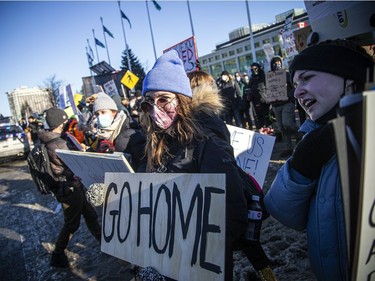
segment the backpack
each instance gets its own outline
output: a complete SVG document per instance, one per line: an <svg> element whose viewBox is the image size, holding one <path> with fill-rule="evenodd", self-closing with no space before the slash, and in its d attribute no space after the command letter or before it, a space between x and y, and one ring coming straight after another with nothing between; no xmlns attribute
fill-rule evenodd
<svg viewBox="0 0 375 281"><path fill-rule="evenodd" d="M51 168L48 154L46 144L53 142L61 138L55 138L46 143L37 142L34 147L30 152L27 157L27 161L30 173L34 182L37 187L38 191L42 194L48 194L52 193L51 189L56 183Z"/></svg>
<svg viewBox="0 0 375 281"><path fill-rule="evenodd" d="M259 196L260 199L259 202L262 208L262 220L267 219L270 215L268 212L264 203L264 193L262 189L254 177L244 171L241 167L237 165L238 171L243 181L244 185L241 185L243 192L247 202L247 207L252 203L252 196L255 195ZM204 144L198 146L193 152L197 167L200 167L202 159L201 158L206 142L202 143ZM208 133L208 135L213 135L212 133ZM192 153L188 149L188 153Z"/></svg>

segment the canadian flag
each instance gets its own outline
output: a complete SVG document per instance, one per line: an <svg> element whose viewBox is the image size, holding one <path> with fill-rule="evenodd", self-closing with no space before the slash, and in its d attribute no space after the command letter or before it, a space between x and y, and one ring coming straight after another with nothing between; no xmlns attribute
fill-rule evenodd
<svg viewBox="0 0 375 281"><path fill-rule="evenodd" d="M298 22L298 28L302 28L306 27L306 22Z"/></svg>

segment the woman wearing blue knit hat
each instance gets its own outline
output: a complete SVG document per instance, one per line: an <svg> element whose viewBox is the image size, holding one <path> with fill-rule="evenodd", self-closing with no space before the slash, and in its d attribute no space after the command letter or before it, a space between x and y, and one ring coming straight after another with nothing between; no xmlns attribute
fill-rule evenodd
<svg viewBox="0 0 375 281"><path fill-rule="evenodd" d="M208 85L197 87L192 91L189 80L185 72L183 65L176 51L172 50L161 56L146 76L143 83L143 90L144 100L141 104L143 113L141 122L145 129L147 137L146 149L147 165L147 172L168 173L226 173L226 211L225 280L233 280L233 243L244 234L247 224L247 211L246 200L240 186L242 180L239 174L231 146L228 141L219 136L222 132L216 132L215 128L219 129L223 127L215 122L223 122L218 118L210 118L223 111L223 105L218 94L218 88ZM200 159L199 163L196 159Z"/></svg>

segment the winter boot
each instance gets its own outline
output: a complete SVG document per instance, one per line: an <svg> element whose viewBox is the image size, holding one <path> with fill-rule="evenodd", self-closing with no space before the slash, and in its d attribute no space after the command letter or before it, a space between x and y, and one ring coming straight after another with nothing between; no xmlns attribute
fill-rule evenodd
<svg viewBox="0 0 375 281"><path fill-rule="evenodd" d="M60 267L64 268L69 267L69 262L64 252L59 253L53 252L52 255L50 263L50 265L56 267Z"/></svg>
<svg viewBox="0 0 375 281"><path fill-rule="evenodd" d="M272 269L268 266L258 271L258 274L261 280L264 281L278 281L278 280L275 274Z"/></svg>

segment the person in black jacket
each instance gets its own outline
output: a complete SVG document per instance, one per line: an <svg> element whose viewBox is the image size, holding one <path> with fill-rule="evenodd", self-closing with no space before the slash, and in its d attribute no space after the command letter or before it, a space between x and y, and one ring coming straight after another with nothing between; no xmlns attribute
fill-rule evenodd
<svg viewBox="0 0 375 281"><path fill-rule="evenodd" d="M93 206L86 200L84 188L79 179L75 177L71 170L60 160L55 151L57 149L69 150L68 144L62 136L65 126L68 120L68 116L63 110L56 108L50 108L45 113L46 122L49 129L39 131L39 138L41 142L46 144L51 168L54 176L55 184L52 188L53 193L62 206L64 217L64 224L55 243L55 248L52 254L50 265L57 267L69 267L69 261L64 251L66 248L72 235L79 229L81 216L83 215L89 230L100 243L101 239L101 228L99 224L97 214Z"/></svg>
<svg viewBox="0 0 375 281"><path fill-rule="evenodd" d="M266 89L265 80L265 74L260 64L254 62L251 66L251 73L252 73L247 89L249 89L250 95L250 99L253 104L255 112L255 119L256 127L258 130L264 127L267 127L271 125L271 122L269 118L270 112L270 106L266 103L265 96Z"/></svg>
<svg viewBox="0 0 375 281"><path fill-rule="evenodd" d="M226 173L226 234L225 257L225 280L233 280L233 245L235 241L243 237L247 224L247 209L246 200L242 190L239 185L243 183L234 158L232 148L228 142L214 133L215 127L220 129L222 125L215 126L215 122L223 122L215 116L217 112L223 109L223 105L218 98L218 90L209 86L204 89L196 90L193 96L188 77L184 70L182 62L175 50L171 50L160 57L146 76L143 83L143 90L144 100L141 105L144 114L141 120L142 124L145 128L147 137L146 150L148 172L183 173ZM194 160L193 154L200 160L200 166ZM197 153L185 153L192 150Z"/></svg>
<svg viewBox="0 0 375 281"><path fill-rule="evenodd" d="M265 253L259 241L257 242L248 242L244 240L237 244L239 246L236 250L241 249L257 272L262 281L276 281L277 279L271 267L271 262ZM209 74L203 71L194 71L187 74L190 81L194 99L194 103L201 99L208 101L211 95L214 100L219 99L220 102L221 97L214 95L214 93L216 86L214 78ZM212 108L210 115L204 112L200 113L200 119L205 128L208 129L217 136L230 144L230 133L227 127L222 120L220 120L218 116L222 107L220 107ZM206 87L213 87L212 90Z"/></svg>
<svg viewBox="0 0 375 281"><path fill-rule="evenodd" d="M100 92L97 96L93 104L93 118L91 121L91 126L89 132L91 134L90 141L91 139L90 147L87 151L110 153L114 151L123 152L131 165L134 171L144 171L146 166L146 161L144 151L146 139L141 126L123 111L118 111L117 106L113 99L103 92Z"/></svg>

